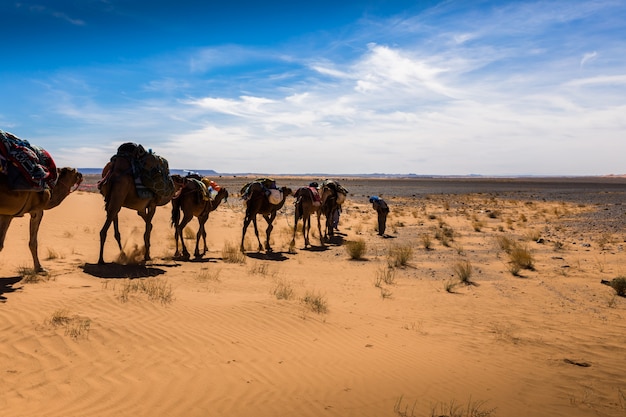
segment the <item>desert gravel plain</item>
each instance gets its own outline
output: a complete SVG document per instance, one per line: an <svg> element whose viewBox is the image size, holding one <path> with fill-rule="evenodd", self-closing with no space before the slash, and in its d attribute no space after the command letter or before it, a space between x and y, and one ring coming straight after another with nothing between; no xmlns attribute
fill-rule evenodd
<svg viewBox="0 0 626 417"><path fill-rule="evenodd" d="M228 200L211 213L207 227L209 252L201 259L175 260L170 204L157 208L151 242L152 261L144 265L135 260L143 245L143 220L134 212L122 208L119 222L124 248L122 257L110 230L105 249L105 265L98 265L99 232L106 217L93 175L58 207L45 213L39 236L39 255L49 275L29 275L28 217L13 220L0 256L0 415L4 417L153 416L312 416L499 416L518 417L626 416L626 299L601 282L626 276L626 177L556 178L336 178L349 192L336 237L322 248L317 231L313 232L313 248L305 249L300 231L292 248L293 200L290 196L277 217L272 235L273 253L257 252L252 225L246 234L246 255L238 254L244 209L238 193L248 176L224 176L213 178L231 192ZM381 194L391 208L385 239L376 234L376 217L366 197ZM323 178L275 176L278 184L296 188ZM197 222L194 218L186 234L186 246L193 252ZM515 248L531 263L519 268ZM265 221L259 218L261 236L265 234Z"/></svg>

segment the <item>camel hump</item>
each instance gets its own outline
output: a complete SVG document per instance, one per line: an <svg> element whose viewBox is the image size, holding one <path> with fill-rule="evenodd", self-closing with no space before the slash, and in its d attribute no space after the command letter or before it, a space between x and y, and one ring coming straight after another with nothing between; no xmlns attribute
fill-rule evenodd
<svg viewBox="0 0 626 417"><path fill-rule="evenodd" d="M58 174L55 162L48 152L44 149L40 147L32 145L26 140L21 139L10 133L0 130L0 172L7 175L10 188L15 190L36 191L41 191L45 189L54 187L58 178Z"/></svg>

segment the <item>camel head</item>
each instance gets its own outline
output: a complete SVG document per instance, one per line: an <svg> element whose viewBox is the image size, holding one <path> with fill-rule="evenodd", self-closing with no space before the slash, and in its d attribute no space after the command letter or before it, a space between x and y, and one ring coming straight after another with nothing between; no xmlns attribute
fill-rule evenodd
<svg viewBox="0 0 626 417"><path fill-rule="evenodd" d="M68 195L79 187L83 180L82 174L74 168L65 167L57 170L58 172L58 178L56 184L51 191L51 197L45 209L50 209L59 205Z"/></svg>

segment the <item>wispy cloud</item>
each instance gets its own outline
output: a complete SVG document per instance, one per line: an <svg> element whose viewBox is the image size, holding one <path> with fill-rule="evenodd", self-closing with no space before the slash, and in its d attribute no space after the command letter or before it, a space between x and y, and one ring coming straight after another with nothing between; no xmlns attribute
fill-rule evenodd
<svg viewBox="0 0 626 417"><path fill-rule="evenodd" d="M87 25L85 21L81 19L69 17L66 13L52 9L48 7L41 5L33 5L29 7L29 10L35 13L51 16L57 19L62 20L76 26L82 26Z"/></svg>
<svg viewBox="0 0 626 417"><path fill-rule="evenodd" d="M362 19L327 43L305 42L300 38L273 48L227 45L193 49L183 48L143 60L136 66L79 70L46 86L47 107L39 107L72 124L75 138L89 131L94 140L108 145L91 146L89 163L105 164L116 145L125 140L145 141L177 168L211 168L224 172L376 172L448 174L580 174L618 172L626 146L623 140L626 87L626 57L616 52L626 47L626 39L605 38L596 28L607 22L606 16L626 15L623 6L614 1L560 2L513 2L479 9L447 1L414 16L401 15L388 19ZM59 154L71 165L84 165L63 145ZM113 83L121 79L133 82L109 91L101 79Z"/></svg>

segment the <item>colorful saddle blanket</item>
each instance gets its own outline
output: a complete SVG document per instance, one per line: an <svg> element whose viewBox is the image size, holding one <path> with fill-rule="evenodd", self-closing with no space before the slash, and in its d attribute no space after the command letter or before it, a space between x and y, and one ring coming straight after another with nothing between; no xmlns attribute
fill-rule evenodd
<svg viewBox="0 0 626 417"><path fill-rule="evenodd" d="M42 148L31 145L28 141L18 138L10 133L0 130L0 174L7 175L10 188L16 190L33 191L37 192L42 191L47 188L52 188L56 183L58 174L56 166L50 154Z"/></svg>

